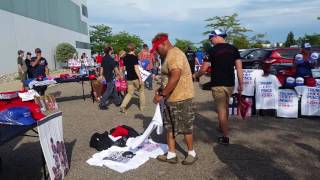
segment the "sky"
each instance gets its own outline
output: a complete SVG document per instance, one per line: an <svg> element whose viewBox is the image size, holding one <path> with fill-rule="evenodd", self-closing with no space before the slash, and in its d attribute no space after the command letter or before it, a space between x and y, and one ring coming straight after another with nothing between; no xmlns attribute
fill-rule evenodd
<svg viewBox="0 0 320 180"><path fill-rule="evenodd" d="M104 24L112 27L114 33L121 31L125 31L138 36L143 39L146 43L150 44L153 37L159 32L164 32L169 33L170 40L179 39L185 39L197 43L207 38L202 33L210 29L205 28L206 23L205 19L216 16L232 15L234 13L238 13L240 22L243 26L252 30L256 33L267 33L266 39L272 42L284 42L288 33L291 30L295 35L295 37L299 37L305 34L320 33L320 20L316 20L320 13L320 0L219 0L221 1L213 0L88 0L87 3L89 14L89 25Z"/></svg>

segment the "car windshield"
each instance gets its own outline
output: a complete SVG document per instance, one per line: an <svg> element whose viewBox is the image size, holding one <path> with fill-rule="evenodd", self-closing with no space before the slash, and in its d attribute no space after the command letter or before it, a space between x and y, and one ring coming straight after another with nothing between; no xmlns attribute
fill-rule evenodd
<svg viewBox="0 0 320 180"><path fill-rule="evenodd" d="M247 55L246 58L247 59L255 60L264 59L268 56L269 56L271 52L267 50L262 50L263 49L259 50L255 50Z"/></svg>
<svg viewBox="0 0 320 180"><path fill-rule="evenodd" d="M279 53L281 57L286 58L290 58L288 59L294 58L294 56L298 54L300 51L299 49L287 49L285 50L279 50L278 53Z"/></svg>
<svg viewBox="0 0 320 180"><path fill-rule="evenodd" d="M241 52L240 53L241 58L244 58L254 50L250 49L249 50L245 50Z"/></svg>

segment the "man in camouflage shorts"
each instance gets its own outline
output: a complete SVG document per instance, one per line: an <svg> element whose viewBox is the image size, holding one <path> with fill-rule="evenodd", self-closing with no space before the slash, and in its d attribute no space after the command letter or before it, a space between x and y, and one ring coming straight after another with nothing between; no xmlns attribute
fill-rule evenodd
<svg viewBox="0 0 320 180"><path fill-rule="evenodd" d="M179 134L183 134L188 148L188 155L182 162L183 165L192 165L198 158L198 157L193 148L193 122L195 118L195 114L193 108L192 98L194 97L194 88L192 78L192 74L185 54L179 49L173 46L168 39L168 35L164 33L160 33L152 40L153 47L151 51L157 51L164 60L161 67L162 87L156 93L154 97L154 103L159 103L163 98L166 105L165 109L164 122L167 132L168 154L158 156L157 159L164 162L173 163L178 163L178 159L175 150L175 137Z"/></svg>

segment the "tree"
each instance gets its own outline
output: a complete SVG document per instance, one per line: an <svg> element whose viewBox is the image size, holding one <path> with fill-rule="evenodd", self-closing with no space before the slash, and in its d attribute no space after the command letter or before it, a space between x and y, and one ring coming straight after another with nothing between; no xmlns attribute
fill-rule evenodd
<svg viewBox="0 0 320 180"><path fill-rule="evenodd" d="M228 34L227 42L233 42L233 38L236 37L240 37L244 36L244 33L252 31L251 30L246 28L246 27L241 26L240 22L241 21L237 19L239 14L235 13L233 15L229 16L216 16L205 20L208 24L204 27L209 28L209 31L204 32L205 35L209 34L212 30L216 29L220 29Z"/></svg>
<svg viewBox="0 0 320 180"><path fill-rule="evenodd" d="M296 45L296 41L295 41L293 32L290 31L287 36L287 38L284 44L284 47L289 47L293 45Z"/></svg>
<svg viewBox="0 0 320 180"><path fill-rule="evenodd" d="M235 37L234 37L233 41L233 45L237 47L239 49L246 49L250 48L250 43L247 37L245 36L237 36Z"/></svg>
<svg viewBox="0 0 320 180"><path fill-rule="evenodd" d="M212 47L212 46L209 40L207 39L202 41L201 42L202 46L205 50L207 53Z"/></svg>
<svg viewBox="0 0 320 180"><path fill-rule="evenodd" d="M96 53L102 53L104 48L105 43L110 41L112 37L111 31L112 33L112 28L106 25L102 24L100 25L89 26L91 27L90 33L91 49L91 50L93 54Z"/></svg>
<svg viewBox="0 0 320 180"><path fill-rule="evenodd" d="M186 52L189 46L194 50L196 50L196 48L192 42L188 40L178 39L177 38L174 46L178 47L180 49L185 52Z"/></svg>
<svg viewBox="0 0 320 180"><path fill-rule="evenodd" d="M62 43L58 45L56 49L56 58L58 62L64 62L73 57L73 55L76 53L76 49L71 44L67 43Z"/></svg>
<svg viewBox="0 0 320 180"><path fill-rule="evenodd" d="M251 49L252 48L262 48L263 46L263 44L268 44L271 42L267 40L265 40L266 34L267 33L263 34L259 33L254 35L250 38Z"/></svg>
<svg viewBox="0 0 320 180"><path fill-rule="evenodd" d="M297 41L298 46L299 45L303 45L303 44L308 42L309 43L313 46L320 46L320 34L316 34L316 33L314 34L306 34L302 37L299 37Z"/></svg>
<svg viewBox="0 0 320 180"><path fill-rule="evenodd" d="M127 46L129 43L133 43L135 44L137 48L137 53L141 49L143 44L143 40L139 37L135 35L131 35L127 32L126 32L122 31L124 32L120 32L117 34L113 35L110 41L106 43L110 43L113 47L116 54L117 53L122 50L127 50Z"/></svg>

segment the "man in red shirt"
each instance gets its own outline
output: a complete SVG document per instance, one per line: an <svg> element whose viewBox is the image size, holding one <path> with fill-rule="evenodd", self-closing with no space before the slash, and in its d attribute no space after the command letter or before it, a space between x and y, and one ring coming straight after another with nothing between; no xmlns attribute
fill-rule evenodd
<svg viewBox="0 0 320 180"><path fill-rule="evenodd" d="M138 58L140 62L141 65L142 63L143 68L151 73L152 73L153 66L154 60L154 54L150 53L149 49L147 44L144 44L142 49L138 56ZM152 90L152 88L153 74L146 79L146 84L145 86L150 90ZM147 65L144 67L143 63Z"/></svg>
<svg viewBox="0 0 320 180"><path fill-rule="evenodd" d="M100 53L98 53L98 55L96 57L96 61L100 66L102 62L102 57Z"/></svg>

